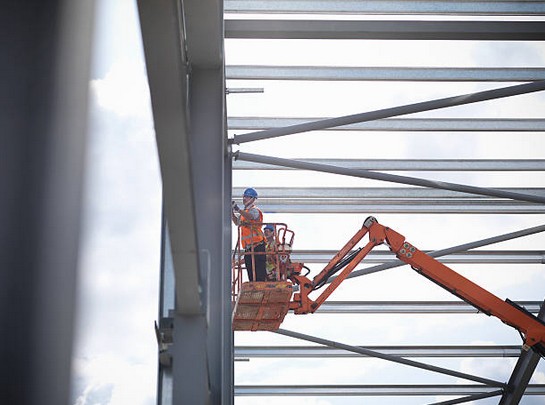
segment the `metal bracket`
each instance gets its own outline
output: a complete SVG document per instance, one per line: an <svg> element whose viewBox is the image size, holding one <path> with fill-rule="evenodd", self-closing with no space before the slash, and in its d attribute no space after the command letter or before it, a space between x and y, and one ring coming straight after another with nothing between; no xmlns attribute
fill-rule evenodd
<svg viewBox="0 0 545 405"><path fill-rule="evenodd" d="M172 356L169 349L172 345L173 341L173 329L174 321L172 317L168 317L159 319L159 325L154 321L155 330L159 351L159 360L161 365L167 367L171 367L172 363Z"/></svg>

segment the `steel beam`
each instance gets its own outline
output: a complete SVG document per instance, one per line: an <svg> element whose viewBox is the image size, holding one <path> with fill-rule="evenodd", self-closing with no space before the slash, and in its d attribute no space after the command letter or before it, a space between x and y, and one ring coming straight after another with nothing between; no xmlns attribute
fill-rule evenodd
<svg viewBox="0 0 545 405"><path fill-rule="evenodd" d="M310 14L350 14L409 15L413 14L422 15L477 15L498 16L511 15L515 16L532 15L545 15L545 1L491 1L487 0L475 1L452 1L430 0L407 1L371 0L366 1L336 0L236 0L225 0L225 13L278 13L285 14L289 13Z"/></svg>
<svg viewBox="0 0 545 405"><path fill-rule="evenodd" d="M455 399L439 402L434 403L429 405L451 405L463 403L470 402L477 400L488 398L504 394L503 393L503 390L492 391L487 393L477 394L467 396Z"/></svg>
<svg viewBox="0 0 545 405"><path fill-rule="evenodd" d="M460 252L441 257L441 263L460 264L545 264L545 251L533 250L480 250L476 251ZM294 250L291 256L292 260L307 263L327 263L337 252L333 250ZM373 251L368 254L365 259L365 263L371 264L376 263L384 264L385 261L392 261L394 265L395 255L388 251ZM360 274L356 269L351 275ZM431 254L434 252L428 251L424 253Z"/></svg>
<svg viewBox="0 0 545 405"><path fill-rule="evenodd" d="M342 343L320 338L313 336L283 329L277 329L274 333L327 346L344 350L392 362L433 372L460 378L480 383L488 386L499 387L504 387L503 383L493 380L464 373L454 370L406 359L398 356L394 356L360 347L348 345Z"/></svg>
<svg viewBox="0 0 545 405"><path fill-rule="evenodd" d="M408 159L304 159L295 158L299 161L337 166L347 168L370 170L399 171L545 171L545 160L530 159L526 160L507 160L503 159L493 160L465 159L439 159L435 160L425 159L412 160ZM270 165L253 162L239 161L235 161L233 165L233 170L297 170L275 165ZM241 195L238 191L242 188L235 188L232 195ZM459 195L459 193L443 191L440 193L448 193L451 195ZM369 188L370 192L381 190L378 188ZM424 189L430 192L435 192L439 190ZM417 193L423 193L425 190L418 190ZM260 188L260 192L269 188ZM338 189L335 190L347 190L346 188ZM285 189L281 188L283 194ZM408 192L409 189L403 189ZM383 189L386 194L386 189Z"/></svg>
<svg viewBox="0 0 545 405"><path fill-rule="evenodd" d="M381 201L352 203L345 201L340 203L323 201L316 201L308 204L287 201L279 204L265 202L260 204L261 208L269 213L327 214L341 213L350 214L363 214L371 212L378 214L386 213L393 214L513 214L517 215L530 214L545 214L545 205L525 203L503 202L494 201L486 202L467 202L461 201L453 202L435 201L425 202L421 201L403 202Z"/></svg>
<svg viewBox="0 0 545 405"><path fill-rule="evenodd" d="M486 214L509 213L513 214L536 213L545 213L545 205L510 201L445 190L416 188L300 188L294 189L260 188L260 207L265 211L271 213L352 213L365 214L370 212L377 213L473 213ZM545 197L545 189L518 189L499 189L506 192ZM233 188L232 195L242 195L243 188Z"/></svg>
<svg viewBox="0 0 545 405"><path fill-rule="evenodd" d="M235 386L235 396L242 396L351 396L447 396L491 394L498 395L502 392L493 387L477 384L465 385L461 384L425 385L410 384L408 385L239 385ZM529 386L525 395L545 395L545 384L534 384Z"/></svg>
<svg viewBox="0 0 545 405"><path fill-rule="evenodd" d="M454 253L462 252L475 255L484 252L482 251L474 251L470 250L493 244L503 242L509 240L542 232L545 230L545 225L542 225L497 236L452 247L427 253L432 257L437 258L442 257L441 262L447 263ZM404 264L401 260L397 259L388 263L384 263L380 265L369 268L353 271L347 278L355 277L400 266ZM541 261L544 261L542 256ZM504 250L502 253L506 253Z"/></svg>
<svg viewBox="0 0 545 405"><path fill-rule="evenodd" d="M309 199L315 200L326 199L337 204L336 199L346 199L350 200L369 199L382 199L435 200L448 199L485 201L490 199L490 197L471 194L448 190L410 187L394 187L390 188L382 187L353 187L348 188L344 187L299 187L295 188L289 187L282 188L278 187L259 187L260 204L276 202L277 203L283 200L292 200L303 201ZM545 196L545 189L541 188L500 188L499 190L510 192L535 195L536 196ZM243 195L244 187L233 187L232 191L232 195L236 196ZM545 164L545 161L540 161L535 163L538 165ZM390 163L395 166L395 161ZM488 161L493 165L493 161ZM410 170L419 170L414 168Z"/></svg>
<svg viewBox="0 0 545 405"><path fill-rule="evenodd" d="M325 301L316 312L323 314L477 314L481 312L474 307L462 301ZM532 313L537 314L541 305L541 301L517 301L516 303ZM520 352L520 346L517 347Z"/></svg>
<svg viewBox="0 0 545 405"><path fill-rule="evenodd" d="M278 137L311 131L337 127L362 122L371 121L403 115L469 104L479 102L525 94L545 90L545 81L534 82L501 88L422 102L356 114L334 118L326 119L322 119L318 121L267 130L241 135L235 135L232 141L236 144Z"/></svg>
<svg viewBox="0 0 545 405"><path fill-rule="evenodd" d="M469 82L475 81L480 82L517 82L545 80L545 68L460 68L418 67L358 67L336 66L258 66L232 65L226 67L226 80L292 80L333 81L434 81L456 82L460 81Z"/></svg>
<svg viewBox="0 0 545 405"><path fill-rule="evenodd" d="M543 41L545 37L545 23L540 21L433 21L353 20L260 20L241 19L241 20L225 20L225 38L270 39L368 39L391 40L449 40L496 41Z"/></svg>
<svg viewBox="0 0 545 405"><path fill-rule="evenodd" d="M236 152L234 155L235 159L267 164L273 164L281 166L301 169L349 176L391 182L401 184L434 188L489 196L542 204L545 203L545 197L517 193L495 189L478 187L467 185L403 176L365 170L341 168L329 165L311 163L268 156Z"/></svg>
<svg viewBox="0 0 545 405"><path fill-rule="evenodd" d="M476 308L462 301L326 301L318 308L317 313L332 314L344 314L348 313L369 314L475 314L480 312ZM542 302L537 301L517 301L517 304L522 306L531 313L538 313Z"/></svg>
<svg viewBox="0 0 545 405"><path fill-rule="evenodd" d="M325 131L392 131L449 132L545 132L545 119L508 119L438 118L419 119L413 118L405 119L387 118L372 121L368 121L321 129ZM286 118L264 117L229 117L228 122L229 130L262 130L303 125L310 122L315 122L324 118Z"/></svg>
<svg viewBox="0 0 545 405"><path fill-rule="evenodd" d="M521 352L521 346L511 346L365 346L366 349L393 356L415 358L423 357L430 358L458 358L462 357L485 358L508 358L519 357ZM350 358L359 357L368 358L369 356L344 350L329 347L313 346L237 346L235 349L235 356L245 358Z"/></svg>
<svg viewBox="0 0 545 405"><path fill-rule="evenodd" d="M202 313L202 305L199 293L199 272L192 183L190 166L188 124L188 58L186 52L185 35L180 35L183 25L178 7L175 1L163 0L160 4L149 0L139 0L138 4L151 97L154 122L163 186L163 196L165 215L170 235L176 281L176 303L178 312L188 315Z"/></svg>

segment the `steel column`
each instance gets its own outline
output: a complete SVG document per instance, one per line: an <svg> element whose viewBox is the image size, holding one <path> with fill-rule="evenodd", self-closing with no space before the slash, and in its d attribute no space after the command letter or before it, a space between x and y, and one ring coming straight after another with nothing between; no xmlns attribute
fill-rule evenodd
<svg viewBox="0 0 545 405"><path fill-rule="evenodd" d="M231 385L223 382L231 376L229 369L232 363L232 349L230 321L231 310L230 303L230 266L226 264L225 258L229 257L230 247L225 246L223 229L230 224L230 218L224 214L223 207L229 206L230 190L224 188L224 158L226 154L226 133L224 127L224 89L223 68L202 68L194 67L192 71L190 99L191 105L191 126L190 135L192 170L196 208L197 234L200 253L201 275L207 318L207 329L203 332L208 342L207 357L211 388L211 403L222 403L228 404L232 397ZM190 345L179 346L179 351L187 351Z"/></svg>
<svg viewBox="0 0 545 405"><path fill-rule="evenodd" d="M541 358L540 354L531 350L522 352L518 361L507 384L507 388L498 405L514 405L519 404L523 396L531 378ZM542 320L545 320L545 303L543 303L537 317Z"/></svg>
<svg viewBox="0 0 545 405"><path fill-rule="evenodd" d="M229 319L229 274L225 259L230 251L225 242L228 236L224 231L228 220L223 208L230 192L225 183L226 132L224 126L225 106L225 90L223 72L223 5L221 1L190 1L164 0L159 2L140 0L139 7L162 173L165 213L171 257L167 249L163 265L166 269L172 261L175 287L175 310L173 317L173 342L169 349L172 357L172 374L167 367L161 375L162 403L232 403L232 343ZM169 297L163 293L162 299L166 301ZM164 307L161 316L166 316Z"/></svg>
<svg viewBox="0 0 545 405"><path fill-rule="evenodd" d="M159 3L149 0L139 0L138 4L152 105L156 137L163 184L163 200L165 215L167 221L176 277L176 308L179 313L194 314L202 312L202 303L199 294L199 278L193 190L190 167L188 124L188 72L185 38L179 34L184 31L182 18L176 0L163 0Z"/></svg>
<svg viewBox="0 0 545 405"><path fill-rule="evenodd" d="M83 182L84 178L91 48L94 14L94 1L39 0L22 2L14 1L2 5L2 57L0 63L2 96L0 102L0 278L0 404L49 405L68 404L70 400L71 371L75 312Z"/></svg>
<svg viewBox="0 0 545 405"><path fill-rule="evenodd" d="M174 319L172 354L172 377L173 381L172 404L183 404L187 403L190 395L191 403L198 404L211 404L212 392L213 376L210 375L207 365L207 320L204 314L189 315L183 314L175 314Z"/></svg>

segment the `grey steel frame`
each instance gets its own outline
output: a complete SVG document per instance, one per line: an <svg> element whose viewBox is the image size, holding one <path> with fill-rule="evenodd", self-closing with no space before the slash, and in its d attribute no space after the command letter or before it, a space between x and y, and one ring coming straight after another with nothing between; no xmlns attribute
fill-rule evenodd
<svg viewBox="0 0 545 405"><path fill-rule="evenodd" d="M158 404L185 403L217 403L228 404L233 402L233 378L232 335L230 323L230 234L229 229L230 217L225 202L230 196L231 163L227 151L225 123L225 88L223 50L223 1L138 0L138 4L152 104L163 186L164 222L160 324L158 336L161 352L159 371Z"/></svg>
<svg viewBox="0 0 545 405"><path fill-rule="evenodd" d="M512 29L493 22L465 22L459 25L463 33L451 28L459 22L439 22L443 27L439 28L436 22L396 22L397 26L386 21L375 22L367 21L289 21L283 20L272 21L230 20L226 26L226 37L247 38L288 38L325 39L335 38L412 39L436 39L541 40L545 38L538 32L544 27L541 22L517 25ZM240 118L235 125L239 129L260 129L260 132L233 136L232 143L239 144L249 141L287 135L310 130L326 130L330 128L352 130L368 129L381 130L376 124L383 124L390 130L400 130L386 120L374 121L378 119L399 115L395 109L389 109L347 117L315 120L307 119L291 119L290 123L283 125L286 119L264 119ZM248 163L244 169L257 169L270 168L275 165L284 168L313 170L385 180L452 191L463 191L481 195L491 196L497 192L489 190L464 189L463 185L454 185L446 187L438 182L425 184L417 180L380 174L375 177L376 173L367 176L368 172L362 169L339 167L332 162L300 161L295 162L288 160L237 152L234 157ZM396 70L381 69L369 70L340 69L335 72L326 68L280 68L274 73L270 67L242 67L236 66L228 73L228 77L263 80L354 80L359 76L361 80L364 74L368 74L367 80L389 80L388 75ZM236 387L235 395L366 395L372 387L291 387ZM528 379L535 362L523 361L523 356L510 381L511 387L516 380L518 394L526 390L526 394L539 393L544 387L528 386ZM395 72L401 75L405 72L404 80L417 80L417 74L438 73L438 76L429 80L461 80L462 76L455 77L460 72L467 80L476 80L480 72L445 70L441 72L433 70L407 71L400 70ZM515 404L519 401L506 390L496 390L457 392L468 396L440 403L444 404L455 404L495 396L502 395L501 403ZM268 11L303 12L304 8L309 2L292 2L289 6L282 2L269 3ZM340 348L350 351L358 351L337 342L332 342L290 331L279 331L278 333ZM301 199L287 200L284 193L280 192L277 196L287 203L285 212L300 212L297 207L301 207ZM381 389L388 395L398 395L404 387L389 387L381 386L370 395L381 395ZM449 106L449 99L429 101L430 108L441 108ZM460 121L452 120L439 130L458 130ZM248 11L248 3L240 2L231 10L241 12ZM280 212L277 199L270 199L269 209L274 212ZM504 89L503 96L510 96L509 92L518 89L524 89L525 84ZM409 120L398 120L396 124L403 126L404 131L413 123ZM320 12L332 6L332 2L320 2L325 8L313 12ZM499 212L497 202L492 204L489 212ZM306 212L328 212L328 210L308 208ZM399 107L400 112L420 107L414 106ZM476 125L465 122L466 130L474 130ZM504 194L500 197L517 199L522 196ZM530 28L535 30L533 35L527 35L522 32ZM412 387L404 395L414 395L416 390ZM479 33L472 30L479 25L485 28ZM369 272L380 271L383 266L375 266ZM264 3L254 2L250 7L261 7ZM463 100L475 96L479 98L481 94L465 95ZM331 199L324 198L323 205L331 204ZM527 192L523 192L522 200L528 201ZM424 31L432 27L433 37ZM525 212L519 205L513 212ZM411 2L412 6L431 2ZM543 202L539 198L533 201L541 206ZM446 2L435 2L434 6L440 4L445 7ZM418 127L413 126L412 130L427 130ZM420 387L422 393L431 387ZM372 121L367 127L362 121ZM535 231L542 232L541 227L536 227ZM388 269L395 263L384 265ZM530 87L541 86L535 82ZM489 243L495 243L494 238L490 238ZM263 207L268 206L266 198ZM463 251L463 245L452 249L459 248ZM460 3L450 3L456 7ZM429 165L426 170L434 170ZM425 364L416 366L426 368ZM482 1L475 9L483 5ZM341 127L348 124L353 127ZM369 269L363 269L361 275ZM380 5L393 3L383 2ZM445 393L443 386L440 392ZM419 124L427 122L423 119ZM401 170L411 170L407 167Z"/></svg>
<svg viewBox="0 0 545 405"><path fill-rule="evenodd" d="M223 5L221 1L174 0L157 2L139 0L140 10L164 186L165 212L163 255L163 278L161 318L173 317L173 343L169 349L173 367L161 366L159 403L232 403L234 395L334 395L338 394L353 395L469 395L446 403L459 403L502 394L503 383L366 350L287 331L279 333L340 347L357 354L363 353L484 383L478 386L411 386L409 391L404 386L264 387L233 387L233 357L229 310L229 265L230 239L229 206L231 187L229 147L225 141L225 116L222 38L289 38L325 39L338 38L484 40L545 40L545 24L540 21L501 21L407 21L402 23L385 21L233 20L222 21ZM306 130L327 129L338 125L344 130L482 130L543 131L543 120L490 120L459 121L390 119L374 122L379 118L456 105L460 98L448 98L415 105L363 114L357 120L327 119L317 123L310 119L297 119L288 124L288 131L267 130L283 124L283 119L261 120L243 118L232 128L263 129L262 133L237 135L231 141L235 144ZM487 15L542 15L544 6L543 2L493 2L481 1L468 8L466 2L421 1L413 2L311 2L306 1L280 2L239 2L226 0L226 12L282 12L305 13L318 4L311 12L434 14ZM424 75L439 80L528 81L543 80L541 69L513 69L509 71L438 69L397 70L393 69L325 70L308 67L273 73L266 67L227 67L228 78L284 80L392 80L394 75L404 75L404 80L422 80ZM540 190L497 190L442 183L446 199L449 192L464 192L482 196L508 198L538 204L545 203ZM535 82L464 96L464 103L545 90L544 82ZM296 162L240 153L236 157L261 165L330 170L336 163L300 161ZM511 256L502 254L500 260L544 262L542 252L509 252ZM439 183L428 183L412 178L380 174L380 179L437 188ZM545 395L545 386L528 386L526 394ZM212 201L217 210L204 212L196 201ZM365 169L350 167L342 170L344 174L369 175ZM481 260L494 260L492 252L481 252ZM498 170L506 170L499 162L488 166ZM477 255L466 255L469 262L478 262ZM516 163L508 162L512 170L521 170ZM197 226L205 222L212 224L204 230ZM514 213L523 210L523 204L514 207ZM542 170L540 162L536 162L533 170ZM427 168L432 171L437 162L431 162ZM527 372L530 366L521 366ZM477 241L485 244L493 241Z"/></svg>

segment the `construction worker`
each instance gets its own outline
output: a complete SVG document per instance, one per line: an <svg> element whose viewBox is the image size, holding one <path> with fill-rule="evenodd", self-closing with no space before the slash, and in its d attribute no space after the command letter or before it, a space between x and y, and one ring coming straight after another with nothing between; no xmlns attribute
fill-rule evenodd
<svg viewBox="0 0 545 405"><path fill-rule="evenodd" d="M276 255L274 255L276 249L275 248L276 243L275 236L274 225L268 224L264 227L263 231L265 238L265 246L267 254L266 257L266 266L267 280L273 281L276 280L276 262L277 260Z"/></svg>
<svg viewBox="0 0 545 405"><path fill-rule="evenodd" d="M255 281L266 281L266 272L265 239L261 227L263 220L263 214L259 208L254 204L258 196L256 190L252 188L247 188L243 194L243 199L244 209L240 209L234 201L232 203L232 219L233 223L241 228L241 243L242 247L245 251L244 258L249 280L254 282L254 268L253 264L255 263Z"/></svg>

